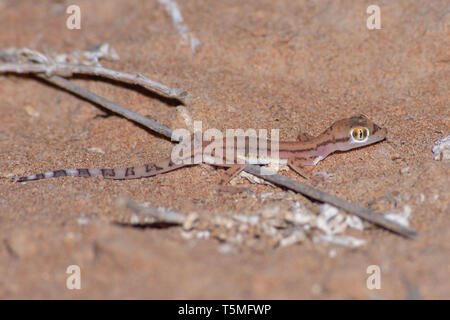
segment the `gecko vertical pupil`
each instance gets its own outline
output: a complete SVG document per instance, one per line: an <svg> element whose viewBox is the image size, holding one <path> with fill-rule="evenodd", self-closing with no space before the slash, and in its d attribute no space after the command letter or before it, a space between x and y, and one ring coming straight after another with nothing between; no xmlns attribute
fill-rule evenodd
<svg viewBox="0 0 450 320"><path fill-rule="evenodd" d="M356 127L352 129L351 134L354 139L358 141L362 141L366 139L367 138L369 134L369 130L365 127Z"/></svg>

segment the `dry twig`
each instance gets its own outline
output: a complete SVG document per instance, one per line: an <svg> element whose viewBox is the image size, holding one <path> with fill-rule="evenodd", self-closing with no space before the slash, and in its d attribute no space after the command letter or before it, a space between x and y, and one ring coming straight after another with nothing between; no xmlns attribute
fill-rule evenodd
<svg viewBox="0 0 450 320"><path fill-rule="evenodd" d="M75 74L94 76L98 76L120 82L134 85L138 85L150 91L155 92L165 97L176 99L184 103L189 97L188 93L182 89L178 88L173 88L148 78L140 74L131 74L106 68L99 64L95 65L76 64L55 62L53 59L37 51L25 48L21 49L0 50L0 58L8 63L0 64L0 73L37 74L44 74L48 77L55 75L67 78Z"/></svg>
<svg viewBox="0 0 450 320"><path fill-rule="evenodd" d="M376 225L409 238L414 238L418 235L415 231L391 220L387 219L382 215L360 206L322 191L300 182L298 182L285 176L277 174L269 175L261 173L261 169L257 166L251 165L247 165L245 171L258 176L277 185L281 186L302 194L310 198L331 204Z"/></svg>
<svg viewBox="0 0 450 320"><path fill-rule="evenodd" d="M173 88L145 77L139 74L133 74L117 71L102 67L96 66L65 64L56 63L48 65L40 64L34 64L9 63L5 64L0 64L0 73L36 74L44 74L48 77L55 75L63 77L70 77L75 74L98 76L116 81L140 86L154 92L166 97L176 99L184 103L188 96L187 92L179 88Z"/></svg>
<svg viewBox="0 0 450 320"><path fill-rule="evenodd" d="M130 209L140 216L149 216L153 218L158 222L181 225L185 222L187 218L185 215L181 214L169 209L161 208L157 208L149 206L145 206L130 199L121 197L117 201L117 205L126 207Z"/></svg>

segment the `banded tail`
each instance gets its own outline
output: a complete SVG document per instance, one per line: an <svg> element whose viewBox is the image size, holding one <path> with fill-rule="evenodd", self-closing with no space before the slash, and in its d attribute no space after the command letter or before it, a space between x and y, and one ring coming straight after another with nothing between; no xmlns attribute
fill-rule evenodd
<svg viewBox="0 0 450 320"><path fill-rule="evenodd" d="M113 168L109 169L105 168L81 169L66 169L53 171L21 177L13 179L16 182L23 182L43 179L50 178L70 176L75 177L85 177L83 178L93 177L101 175L105 178L110 179L135 179L153 176L187 166L187 164L175 164L169 158L160 162L137 167L119 168Z"/></svg>

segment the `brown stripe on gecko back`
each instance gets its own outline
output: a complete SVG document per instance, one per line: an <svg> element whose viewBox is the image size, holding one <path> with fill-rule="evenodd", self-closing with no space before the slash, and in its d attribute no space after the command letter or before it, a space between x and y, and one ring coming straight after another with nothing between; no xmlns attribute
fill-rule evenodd
<svg viewBox="0 0 450 320"><path fill-rule="evenodd" d="M317 144L315 149L317 149L317 148L325 145L337 143L344 142L348 141L350 139L347 137L343 138L333 139L327 140L325 141Z"/></svg>
<svg viewBox="0 0 450 320"><path fill-rule="evenodd" d="M283 148L285 149L279 149L279 152L284 152L299 153L313 151L317 149L312 147L311 148L299 149L289 149Z"/></svg>

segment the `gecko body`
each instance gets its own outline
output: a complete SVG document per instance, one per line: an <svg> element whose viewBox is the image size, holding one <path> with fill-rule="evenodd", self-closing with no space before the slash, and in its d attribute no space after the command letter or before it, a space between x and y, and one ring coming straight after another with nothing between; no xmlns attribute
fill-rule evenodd
<svg viewBox="0 0 450 320"><path fill-rule="evenodd" d="M369 145L384 140L388 131L376 125L366 115L359 115L337 121L318 136L298 141L279 141L278 146L278 151L275 155L271 147L273 142L266 139L267 156L259 161L252 158L249 137L245 137L245 142L241 145L234 143L230 145L225 138L222 142L221 153L216 149L209 153L210 156L203 158L202 162L218 166L231 167L227 179L223 179L222 183L227 182L230 178L238 173L245 167L246 163L261 164L284 161L292 169L304 177L302 166L313 166L335 151L345 151ZM206 150L211 147L211 141L202 141L200 150L195 150L193 144L190 155L175 160L171 157L155 163L135 167L119 168L69 169L58 170L16 178L15 182L23 182L48 178L69 176L76 177L89 177L102 176L108 179L135 179L153 176L175 170L190 165L196 164L195 160L199 151L203 155ZM234 154L234 158L227 157L228 154Z"/></svg>

